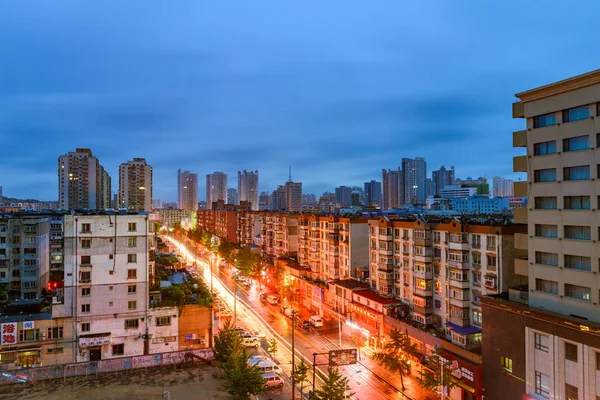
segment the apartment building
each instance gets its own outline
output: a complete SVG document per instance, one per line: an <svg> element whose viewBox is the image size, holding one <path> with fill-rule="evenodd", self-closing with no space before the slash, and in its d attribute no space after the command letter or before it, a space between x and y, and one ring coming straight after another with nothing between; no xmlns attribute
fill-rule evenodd
<svg viewBox="0 0 600 400"><path fill-rule="evenodd" d="M58 200L61 209L69 210L76 209L89 209L91 210L107 208L111 206L105 202L105 194L111 190L106 186L110 184L110 179L96 157L93 156L90 149L79 148L75 151L58 157Z"/></svg>
<svg viewBox="0 0 600 400"><path fill-rule="evenodd" d="M415 159L402 158L403 187L402 188L404 192L400 196L403 200L402 204L424 204L426 196L425 184L427 172L425 159L421 157L415 157Z"/></svg>
<svg viewBox="0 0 600 400"><path fill-rule="evenodd" d="M515 208L515 220L527 224L529 232L516 238L528 251L527 256L515 260L515 270L528 275L528 286L513 288L507 294L484 299L484 383L489 399L521 398L534 399L600 399L600 317L599 222L597 212L600 201L598 149L600 145L600 111L600 69L591 72L517 94L519 101L513 104L513 117L525 119L525 129L513 133L513 146L525 148L526 154L513 159L514 172L527 173L527 180L514 183L515 196L528 196L528 208Z"/></svg>
<svg viewBox="0 0 600 400"><path fill-rule="evenodd" d="M65 215L63 220L64 232L64 295L62 304L53 304L52 318L70 317L73 321L75 354L74 361L90 361L113 358L128 355L141 355L177 349L178 328L172 317L177 315L177 308L150 308L148 300L149 284L154 274L152 226L146 214L111 214L105 215Z"/></svg>
<svg viewBox="0 0 600 400"><path fill-rule="evenodd" d="M247 201L251 203L251 209L255 211L259 209L258 174L258 170L254 171L238 171L238 185L237 192L239 201Z"/></svg>
<svg viewBox="0 0 600 400"><path fill-rule="evenodd" d="M179 168L178 173L178 180L177 184L178 190L178 209L185 210L196 211L198 208L198 174L187 171L181 171Z"/></svg>
<svg viewBox="0 0 600 400"><path fill-rule="evenodd" d="M473 219L462 223L455 219L451 220L427 221L421 218L398 220L383 217L377 220L369 220L370 246L370 286L379 294L386 297L399 299L408 306L398 310L399 316L417 322L425 328L434 327L442 331L452 343L470 350L481 348L481 328L482 320L481 297L502 292L510 287L525 283L525 278L515 273L513 268L515 256L520 254L514 249L513 238L514 232L525 232L526 226L485 222Z"/></svg>
<svg viewBox="0 0 600 400"><path fill-rule="evenodd" d="M145 158L134 158L134 159L120 165L119 170L119 207L135 211L152 211L152 175L153 171L151 166L146 162Z"/></svg>
<svg viewBox="0 0 600 400"><path fill-rule="evenodd" d="M155 215L164 227L169 228L173 228L177 226L181 226L185 229L195 229L197 225L197 211L190 210L174 209L160 209L155 211L154 215Z"/></svg>
<svg viewBox="0 0 600 400"><path fill-rule="evenodd" d="M399 168L396 170L382 170L382 187L383 191L381 209L386 210L396 208L404 203L404 175L402 170Z"/></svg>
<svg viewBox="0 0 600 400"><path fill-rule="evenodd" d="M213 202L216 202L220 200L227 202L227 190L228 186L227 181L227 174L217 171L213 173L206 175L206 201L208 210L213 208Z"/></svg>
<svg viewBox="0 0 600 400"><path fill-rule="evenodd" d="M50 267L49 257L50 253L50 218L46 216L19 214L12 215L11 214L0 215L0 281L4 286L8 295L9 299L34 299L40 297L42 288L40 282L41 277L47 278Z"/></svg>

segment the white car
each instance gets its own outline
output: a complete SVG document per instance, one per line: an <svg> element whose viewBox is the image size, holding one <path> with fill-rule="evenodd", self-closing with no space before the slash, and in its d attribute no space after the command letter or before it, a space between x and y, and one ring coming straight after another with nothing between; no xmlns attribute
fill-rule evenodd
<svg viewBox="0 0 600 400"><path fill-rule="evenodd" d="M260 362L271 361L268 357L260 355L254 355L248 358L248 364L251 366L260 363Z"/></svg>

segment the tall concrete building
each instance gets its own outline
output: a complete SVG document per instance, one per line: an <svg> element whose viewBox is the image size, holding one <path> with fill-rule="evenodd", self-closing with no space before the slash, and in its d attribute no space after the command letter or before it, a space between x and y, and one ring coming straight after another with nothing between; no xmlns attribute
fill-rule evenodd
<svg viewBox="0 0 600 400"><path fill-rule="evenodd" d="M335 197L336 203L337 203L342 207L348 207L352 205L352 193L353 191L351 187L347 186L340 186L335 189Z"/></svg>
<svg viewBox="0 0 600 400"><path fill-rule="evenodd" d="M59 207L66 210L81 209L91 209L91 210L108 208L110 204L105 204L103 195L106 191L104 185L111 180L106 178L105 173L97 158L93 156L90 149L82 148L77 148L75 152L71 152L58 158L58 197Z"/></svg>
<svg viewBox="0 0 600 400"><path fill-rule="evenodd" d="M385 210L396 208L404 203L403 176L402 170L399 167L398 170L382 170L382 179L383 195L381 208Z"/></svg>
<svg viewBox="0 0 600 400"><path fill-rule="evenodd" d="M281 185L278 185L277 189L273 191L272 196L272 208L270 208L274 211L284 211L287 209L286 204L286 195L285 186Z"/></svg>
<svg viewBox="0 0 600 400"><path fill-rule="evenodd" d="M185 171L178 170L178 208L182 210L189 210L193 211L198 209L198 174Z"/></svg>
<svg viewBox="0 0 600 400"><path fill-rule="evenodd" d="M254 171L238 171L238 187L237 192L239 201L247 201L251 203L252 210L257 210L259 209L258 174L258 170Z"/></svg>
<svg viewBox="0 0 600 400"><path fill-rule="evenodd" d="M514 193L514 181L497 176L493 178L493 197L512 197Z"/></svg>
<svg viewBox="0 0 600 400"><path fill-rule="evenodd" d="M600 124L600 69L595 71L517 94L519 101L513 104L513 118L524 118L524 130L513 132L513 146L524 148L527 154L513 158L513 171L527 173L527 180L514 183L514 195L528 198L528 208L515 208L514 221L528 224L528 233L514 236L514 245L526 249L528 256L515 260L515 273L528 276L528 285L511 288L506 295L484 299L483 330L484 385L487 400L515 398L586 399L600 399L600 236L598 215L600 187L597 173Z"/></svg>
<svg viewBox="0 0 600 400"><path fill-rule="evenodd" d="M364 204L367 206L372 206L376 205L380 207L382 206L382 186L381 182L379 182L372 180L372 181L364 183Z"/></svg>
<svg viewBox="0 0 600 400"><path fill-rule="evenodd" d="M448 171L442 164L439 170L432 171L432 179L433 185L435 189L435 195L439 196L441 190L443 190L446 186L450 186L454 185L455 177L455 170L453 165Z"/></svg>
<svg viewBox="0 0 600 400"><path fill-rule="evenodd" d="M239 203L238 193L237 189L233 188L228 188L227 191L227 204L229 204L238 205Z"/></svg>
<svg viewBox="0 0 600 400"><path fill-rule="evenodd" d="M285 190L286 212L302 212L302 182L295 182L289 181L285 183L284 190Z"/></svg>
<svg viewBox="0 0 600 400"><path fill-rule="evenodd" d="M99 168L100 174L99 172L100 182L100 191L101 189L100 195L102 207L100 208L109 208L113 205L111 204L112 188L112 183L111 178L106 170L100 165Z"/></svg>
<svg viewBox="0 0 600 400"><path fill-rule="evenodd" d="M410 204L424 204L426 197L426 189L425 185L427 172L425 158L417 157L414 159L403 158L402 161L403 185L403 203Z"/></svg>
<svg viewBox="0 0 600 400"><path fill-rule="evenodd" d="M135 211L152 211L152 167L146 162L145 158L134 158L134 159L120 165L119 170L119 207Z"/></svg>
<svg viewBox="0 0 600 400"><path fill-rule="evenodd" d="M212 209L212 203L221 200L227 203L227 191L228 185L227 178L227 174L220 172L216 171L212 174L207 174L206 179L206 195L207 209Z"/></svg>

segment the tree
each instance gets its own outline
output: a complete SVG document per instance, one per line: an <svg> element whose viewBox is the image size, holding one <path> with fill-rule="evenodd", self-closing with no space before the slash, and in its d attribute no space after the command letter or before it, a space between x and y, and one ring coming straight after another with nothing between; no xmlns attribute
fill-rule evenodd
<svg viewBox="0 0 600 400"><path fill-rule="evenodd" d="M215 336L214 341L214 348L213 348L216 361L223 364L227 363L231 357L242 350L241 338L238 332L234 328L231 319L227 319L223 327L219 331L218 335Z"/></svg>
<svg viewBox="0 0 600 400"><path fill-rule="evenodd" d="M308 373L310 369L310 367L303 361L305 360L301 360L301 362L295 366L294 378L295 382L295 383L300 385L300 390L301 394L300 398L303 398L303 393L304 383L308 381Z"/></svg>
<svg viewBox="0 0 600 400"><path fill-rule="evenodd" d="M381 364L385 368L391 372L397 372L400 376L402 390L405 390L403 379L405 375L410 375L410 361L411 357L416 357L419 353L418 347L412 343L407 332L403 332L395 328L394 327L390 333L390 340L386 342L381 352L376 352L372 357Z"/></svg>
<svg viewBox="0 0 600 400"><path fill-rule="evenodd" d="M350 398L354 393L346 395L346 391L348 388L348 378L341 376L337 368L329 367L327 376L323 377L324 384L319 389L315 390L313 398L315 400L342 400Z"/></svg>
<svg viewBox="0 0 600 400"><path fill-rule="evenodd" d="M244 346L241 349L230 356L224 366L224 376L228 381L226 388L229 394L236 400L249 400L251 395L257 395L261 393L265 390L265 383L261 372L256 365L252 366L248 366L248 355Z"/></svg>
<svg viewBox="0 0 600 400"><path fill-rule="evenodd" d="M219 243L218 248L218 253L223 260L228 264L230 264L233 260L233 255L235 250L235 246L233 243L226 240L223 240Z"/></svg>
<svg viewBox="0 0 600 400"><path fill-rule="evenodd" d="M424 365L417 380L420 386L430 391L434 392L439 391L442 385L448 389L448 392L459 384L458 380L452 374L452 363L441 357L439 353L439 348L436 348L432 354L427 359L427 361Z"/></svg>
<svg viewBox="0 0 600 400"><path fill-rule="evenodd" d="M268 350L269 354L271 354L274 359L275 357L275 356L278 351L278 344L277 340L273 337L268 342Z"/></svg>
<svg viewBox="0 0 600 400"><path fill-rule="evenodd" d="M255 271L256 267L260 260L260 256L256 254L251 252L248 248L242 247L238 252L235 259L235 266L242 275L248 277L253 275L253 271Z"/></svg>

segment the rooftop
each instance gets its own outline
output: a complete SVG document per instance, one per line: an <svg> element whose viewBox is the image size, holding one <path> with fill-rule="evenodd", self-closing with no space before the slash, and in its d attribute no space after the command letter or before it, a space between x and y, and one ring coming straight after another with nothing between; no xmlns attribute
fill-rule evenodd
<svg viewBox="0 0 600 400"><path fill-rule="evenodd" d="M18 315L0 315L0 323L15 322L33 321L40 320L48 320L52 319L52 314L47 312L41 313L26 314Z"/></svg>
<svg viewBox="0 0 600 400"><path fill-rule="evenodd" d="M353 290L354 289L368 289L370 286L367 284L359 281L353 280L347 279L349 280L335 280L330 283L344 288Z"/></svg>
<svg viewBox="0 0 600 400"><path fill-rule="evenodd" d="M397 299L391 298L387 298L380 295L371 289L363 290L354 293L358 296L364 297L371 301L384 305L398 304L402 302Z"/></svg>
<svg viewBox="0 0 600 400"><path fill-rule="evenodd" d="M515 96L524 102L532 101L551 96L579 89L591 85L600 83L600 68L592 71L572 77L552 83L515 94Z"/></svg>

